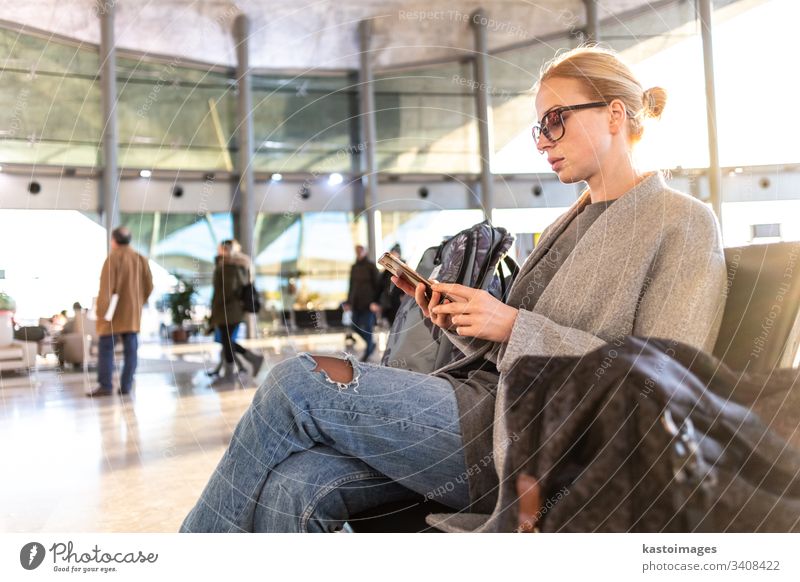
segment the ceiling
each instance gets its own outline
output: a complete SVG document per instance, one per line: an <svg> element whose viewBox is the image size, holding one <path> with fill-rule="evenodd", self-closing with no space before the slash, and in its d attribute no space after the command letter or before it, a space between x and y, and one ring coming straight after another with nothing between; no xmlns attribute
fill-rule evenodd
<svg viewBox="0 0 800 582"><path fill-rule="evenodd" d="M246 13L251 19L251 65L256 68L304 72L359 68L358 21L374 18L373 48L375 69L388 69L408 64L457 59L470 55L474 44L469 15L480 6L485 10L490 51L559 33L577 32L585 26L585 9L582 0L442 0L410 1L390 0L118 0L100 0L115 8L116 42L119 48L154 55L166 55L181 60L235 66L235 43L231 30L237 14ZM93 44L99 44L100 31L95 0L0 0L1 19L28 32L35 30ZM623 14L635 9L656 10L648 0L598 0L599 19L615 21Z"/></svg>

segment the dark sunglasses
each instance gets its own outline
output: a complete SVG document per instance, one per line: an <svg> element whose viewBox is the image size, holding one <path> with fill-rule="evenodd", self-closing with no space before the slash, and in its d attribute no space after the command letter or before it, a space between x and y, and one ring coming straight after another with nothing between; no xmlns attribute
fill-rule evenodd
<svg viewBox="0 0 800 582"><path fill-rule="evenodd" d="M556 142L563 138L565 131L563 113L570 111L575 111L585 109L603 107L609 104L605 102L593 102L589 103L558 107L549 111L544 115L539 123L533 126L532 131L533 140L538 144L539 139L542 134L551 142Z"/></svg>

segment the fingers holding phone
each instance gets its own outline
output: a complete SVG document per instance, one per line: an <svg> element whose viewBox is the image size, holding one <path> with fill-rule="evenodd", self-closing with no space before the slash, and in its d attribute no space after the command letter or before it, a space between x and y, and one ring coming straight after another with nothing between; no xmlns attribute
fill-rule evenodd
<svg viewBox="0 0 800 582"><path fill-rule="evenodd" d="M411 283L404 279L397 276L398 275L393 275L391 278L392 283L402 290L405 294L415 298L415 286Z"/></svg>
<svg viewBox="0 0 800 582"><path fill-rule="evenodd" d="M404 278L396 276L391 277L391 281L406 294L414 298L421 310L424 316L430 318L433 323L438 326L449 330L452 326L449 314L443 314L439 315L432 313L431 308L442 303L442 293L433 291L423 283L420 283L415 286ZM444 303L449 302L449 299L445 298Z"/></svg>
<svg viewBox="0 0 800 582"><path fill-rule="evenodd" d="M449 330L453 328L452 318L450 314L438 314L433 312L433 308L438 305L449 303L449 298L446 298L439 292L434 291L430 288L426 288L423 284L419 284L415 291L415 299L422 310L424 316L430 318L433 323L442 329Z"/></svg>

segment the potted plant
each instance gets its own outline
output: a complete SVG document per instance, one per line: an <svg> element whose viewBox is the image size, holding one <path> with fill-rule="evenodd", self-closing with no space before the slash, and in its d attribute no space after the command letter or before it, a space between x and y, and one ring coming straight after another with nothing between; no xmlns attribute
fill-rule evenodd
<svg viewBox="0 0 800 582"><path fill-rule="evenodd" d="M185 279L176 273L174 273L176 280L175 288L167 297L167 304L171 314L173 323L172 336L173 342L178 343L184 343L188 341L188 332L183 326L184 321L190 319L194 296L196 292L195 286L189 281Z"/></svg>

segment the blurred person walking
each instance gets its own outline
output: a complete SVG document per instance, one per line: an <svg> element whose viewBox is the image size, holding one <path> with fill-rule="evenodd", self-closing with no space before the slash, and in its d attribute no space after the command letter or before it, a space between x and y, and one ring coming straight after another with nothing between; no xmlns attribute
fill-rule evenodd
<svg viewBox="0 0 800 582"><path fill-rule="evenodd" d="M152 276L147 259L134 251L130 246L132 235L130 230L123 226L112 231L111 250L102 268L96 308L96 328L99 339L98 368L98 388L86 395L93 398L112 394L112 381L114 365L114 348L117 341L122 341L124 352L124 362L120 379L119 395L130 394L137 365L138 335L140 329L142 309L153 289Z"/></svg>
<svg viewBox="0 0 800 582"><path fill-rule="evenodd" d="M242 290L251 280L251 262L249 257L242 252L239 244L235 239L223 241L220 245L219 254L213 277L213 293L210 324L215 328L223 346L224 375L216 380L215 384L234 382L238 372L244 371L235 355L241 354L252 367L251 373L253 377L257 375L264 361L262 356L246 349L234 340L235 329L245 320L245 312L242 297Z"/></svg>
<svg viewBox="0 0 800 582"><path fill-rule="evenodd" d="M374 262L369 260L367 250L363 245L357 245L355 249L356 255L356 261L351 268L349 283L348 300L344 307L352 312L352 328L367 344L361 361L366 362L373 352L375 348L373 333L380 307L379 302L382 289L380 274Z"/></svg>

